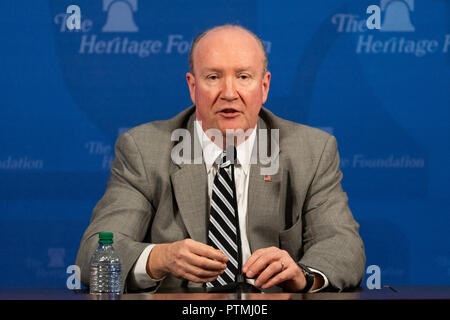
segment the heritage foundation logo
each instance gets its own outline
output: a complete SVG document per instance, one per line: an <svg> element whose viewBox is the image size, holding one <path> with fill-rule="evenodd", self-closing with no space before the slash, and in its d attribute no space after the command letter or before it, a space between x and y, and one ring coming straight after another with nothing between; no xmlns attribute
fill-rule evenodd
<svg viewBox="0 0 450 320"><path fill-rule="evenodd" d="M116 1L114 0L103 0L103 11L107 11L107 20L105 24L102 29L103 32L136 32L139 30L134 21L133 12L137 12L137 0Z"/></svg>
<svg viewBox="0 0 450 320"><path fill-rule="evenodd" d="M138 11L138 0L103 0L102 9L106 14L106 21L102 21L102 27L99 28L100 24L96 21L89 19L85 14L87 10L83 10L83 15L80 27L74 30L67 27L67 23L70 18L70 14L66 13L60 13L55 16L54 23L59 26L59 31L76 34L82 32L78 53L84 55L135 55L141 58L146 58L153 55L164 54L188 54L191 46L191 41L186 40L182 34L168 34L166 40L160 39L142 39L138 38L139 28L135 20L135 15ZM271 50L271 41L262 41L268 54Z"/></svg>
<svg viewBox="0 0 450 320"><path fill-rule="evenodd" d="M380 6L382 22L380 30L368 30L366 23L366 16L349 13L339 13L332 16L331 20L332 24L336 25L336 32L341 33L360 33L356 45L355 50L357 54L399 54L412 55L419 58L431 54L448 53L450 49L450 34L445 35L445 39L418 39L414 36L416 29L413 22L414 17L418 16L417 8L415 6L414 0L380 0Z"/></svg>
<svg viewBox="0 0 450 320"><path fill-rule="evenodd" d="M390 0L381 0L380 5L381 11L384 12L384 18L383 23L380 30L384 32L414 32L415 28L412 24L410 18L410 12L414 11L414 0L406 0L402 1Z"/></svg>

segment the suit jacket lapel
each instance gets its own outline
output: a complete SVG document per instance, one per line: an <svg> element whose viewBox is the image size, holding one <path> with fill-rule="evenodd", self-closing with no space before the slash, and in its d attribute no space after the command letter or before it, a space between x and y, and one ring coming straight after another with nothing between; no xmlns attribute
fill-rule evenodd
<svg viewBox="0 0 450 320"><path fill-rule="evenodd" d="M206 243L207 210L207 200L208 195L206 170L204 164L190 164L188 165L183 165L179 170L172 174L171 178L175 196L181 216L191 238L202 243Z"/></svg>
<svg viewBox="0 0 450 320"><path fill-rule="evenodd" d="M175 168L171 175L171 179L178 208L190 237L195 240L206 244L206 230L208 215L208 204L207 199L208 195L206 167L203 161L199 164L194 163L195 154L194 149L194 144L198 142L197 134L194 129L195 112L189 119L187 128L190 134L191 142L191 159L190 163L185 163L177 165L173 164Z"/></svg>
<svg viewBox="0 0 450 320"><path fill-rule="evenodd" d="M280 200L286 196L286 174L284 169L280 166L276 174L268 176L261 175L262 164L256 156L260 146L259 129L269 129L261 118L258 121L258 133L253 150L253 158L259 161L253 160L250 171L248 195L247 222L247 233L251 251L253 252L258 249L279 244L279 233L284 222L284 208L281 204ZM270 144L270 137L268 141Z"/></svg>

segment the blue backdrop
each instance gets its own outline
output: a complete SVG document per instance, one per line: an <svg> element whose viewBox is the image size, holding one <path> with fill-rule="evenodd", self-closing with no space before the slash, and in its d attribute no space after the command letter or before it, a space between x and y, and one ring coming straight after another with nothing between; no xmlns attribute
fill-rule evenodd
<svg viewBox="0 0 450 320"><path fill-rule="evenodd" d="M343 184L366 247L367 266L374 264L381 268L381 284L450 285L450 212L449 171L450 109L450 2L446 0L385 0L257 1L228 0L202 1L147 1L67 0L43 1L5 0L0 2L0 204L0 287L66 287L66 267L73 264L81 237L88 224L93 207L103 194L109 173L115 139L130 127L153 120L170 118L191 104L185 79L188 51L193 37L206 28L225 23L238 23L251 29L265 41L272 79L267 107L279 116L326 130L337 137L344 176ZM81 31L69 31L65 25L66 9L71 4L79 5L82 15ZM368 30L365 24L367 7L373 4L381 6L382 30Z"/></svg>

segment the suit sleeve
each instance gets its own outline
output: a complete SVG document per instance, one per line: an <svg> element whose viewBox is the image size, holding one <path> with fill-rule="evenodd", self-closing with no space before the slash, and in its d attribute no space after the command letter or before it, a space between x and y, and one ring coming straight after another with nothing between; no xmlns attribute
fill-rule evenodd
<svg viewBox="0 0 450 320"><path fill-rule="evenodd" d="M300 261L303 264L321 271L327 276L331 287L341 291L347 288L359 286L364 275L365 259L364 246L359 233L359 225L354 219L348 205L348 198L341 186L342 173L339 168L339 158L336 140L333 136L329 136L321 155L313 180L310 186L304 203L302 217L303 223L303 244L304 254Z"/></svg>
<svg viewBox="0 0 450 320"><path fill-rule="evenodd" d="M118 138L115 147L115 158L111 167L111 175L104 195L94 208L89 225L82 238L76 260L76 264L81 268L81 280L84 285L89 286L89 273L90 259L97 246L99 232L114 232L114 247L120 256L122 267L122 284L125 289L130 271L142 252L150 244L142 242L148 230L151 219L155 211L152 205L150 197L150 185L147 178L141 155L133 138L129 133L125 133Z"/></svg>

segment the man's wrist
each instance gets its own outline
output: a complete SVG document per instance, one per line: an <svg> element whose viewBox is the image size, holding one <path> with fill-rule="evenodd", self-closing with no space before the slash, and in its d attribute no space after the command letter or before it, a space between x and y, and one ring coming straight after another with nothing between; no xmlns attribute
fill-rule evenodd
<svg viewBox="0 0 450 320"><path fill-rule="evenodd" d="M155 279L161 279L167 276L168 272L165 271L163 257L163 253L166 248L163 248L167 245L165 244L157 244L159 245L155 245L149 255L147 260L146 271L150 278Z"/></svg>

